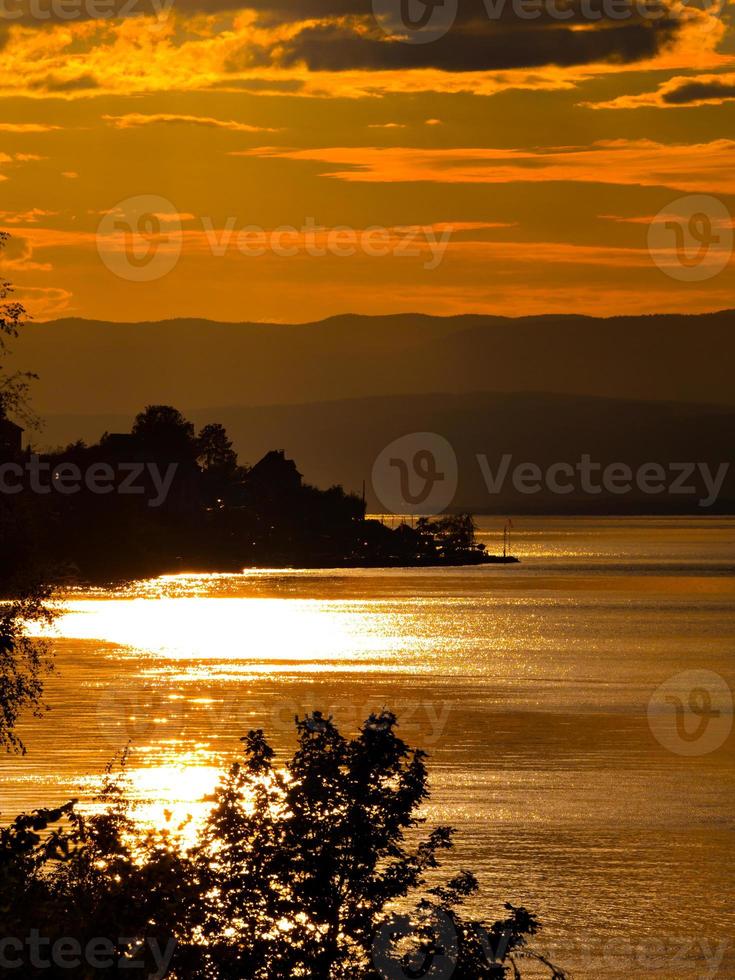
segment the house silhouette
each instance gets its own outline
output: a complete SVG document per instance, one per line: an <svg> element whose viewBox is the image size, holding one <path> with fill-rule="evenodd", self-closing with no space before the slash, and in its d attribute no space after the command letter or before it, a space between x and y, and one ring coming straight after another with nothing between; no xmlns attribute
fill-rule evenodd
<svg viewBox="0 0 735 980"><path fill-rule="evenodd" d="M12 459L22 455L22 442L23 428L9 420L6 415L1 405L0 408L0 459Z"/></svg>

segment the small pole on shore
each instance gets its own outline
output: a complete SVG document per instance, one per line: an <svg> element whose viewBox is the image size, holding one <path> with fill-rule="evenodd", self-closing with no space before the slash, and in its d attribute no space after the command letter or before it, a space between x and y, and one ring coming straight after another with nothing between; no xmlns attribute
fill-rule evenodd
<svg viewBox="0 0 735 980"><path fill-rule="evenodd" d="M507 519L504 526L503 533L503 557L505 558L511 555L511 533L513 524L511 519Z"/></svg>

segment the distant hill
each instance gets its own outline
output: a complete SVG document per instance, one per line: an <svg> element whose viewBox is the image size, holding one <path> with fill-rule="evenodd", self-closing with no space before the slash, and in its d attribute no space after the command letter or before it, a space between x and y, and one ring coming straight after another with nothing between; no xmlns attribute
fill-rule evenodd
<svg viewBox="0 0 735 980"><path fill-rule="evenodd" d="M347 315L305 325L215 323L199 320L175 320L158 323L119 324L67 319L28 326L18 344L15 364L40 373L35 402L43 414L127 415L154 401L192 407L300 404L357 397L478 392L543 392L634 400L685 402L735 406L732 365L735 361L735 310L703 315L659 315L603 319L575 316L509 318L480 316L440 318L418 315L368 317Z"/></svg>
<svg viewBox="0 0 735 980"><path fill-rule="evenodd" d="M645 463L708 462L715 472L720 463L732 461L732 437L735 430L734 408L674 403L657 403L541 393L514 394L474 392L470 393L385 396L295 405L261 406L216 406L200 410L183 402L180 407L199 425L218 420L225 424L243 460L253 464L270 448L285 449L309 481L323 487L339 482L358 492L366 480L369 510L382 509L370 483L373 462L382 449L394 439L411 432L430 431L443 435L452 445L459 461L459 485L453 506L472 510L503 513L583 511L614 512L700 511L696 496L649 496L638 493L621 496L556 496L546 492L530 496L519 495L508 479L501 493L489 495L476 456L483 455L494 472L503 453L512 454L514 463L532 462L544 468L559 461L574 463L585 453L604 465L621 461L635 468ZM86 416L61 415L49 418L44 440L61 442L78 435L95 441L103 429L121 430L130 428L131 415ZM729 472L716 512L735 512L735 473Z"/></svg>

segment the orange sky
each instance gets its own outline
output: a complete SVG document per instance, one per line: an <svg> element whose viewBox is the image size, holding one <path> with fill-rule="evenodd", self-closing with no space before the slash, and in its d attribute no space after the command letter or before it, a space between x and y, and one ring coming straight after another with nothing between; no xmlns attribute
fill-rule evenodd
<svg viewBox="0 0 735 980"><path fill-rule="evenodd" d="M4 71L0 87L0 226L14 235L1 265L25 304L41 319L72 315L117 320L202 316L225 320L305 321L341 312L503 313L699 311L733 306L732 217L735 213L735 66L729 5L659 6L657 18L614 19L600 0L566 0L571 19L521 17L510 1L495 21L480 0L460 0L455 19L441 37L411 44L385 16L393 0L374 0L379 16L362 0L253 0L251 9L230 0L140 0L127 16L95 17L94 0L68 0L85 16L62 18L51 0L3 0L0 32Z"/></svg>

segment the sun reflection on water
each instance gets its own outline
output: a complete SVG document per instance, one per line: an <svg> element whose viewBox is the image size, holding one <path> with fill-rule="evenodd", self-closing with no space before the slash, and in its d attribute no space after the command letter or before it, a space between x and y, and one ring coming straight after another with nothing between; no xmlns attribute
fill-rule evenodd
<svg viewBox="0 0 735 980"><path fill-rule="evenodd" d="M169 598L147 599L69 600L60 606L61 614L55 624L55 630L63 636L114 643L138 652L143 651L175 660L200 660L299 663L332 660L354 660L362 655L402 646L400 638L391 637L385 629L377 631L369 616L370 607L363 603L332 602L318 599L207 598L203 597Z"/></svg>

